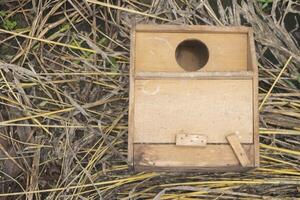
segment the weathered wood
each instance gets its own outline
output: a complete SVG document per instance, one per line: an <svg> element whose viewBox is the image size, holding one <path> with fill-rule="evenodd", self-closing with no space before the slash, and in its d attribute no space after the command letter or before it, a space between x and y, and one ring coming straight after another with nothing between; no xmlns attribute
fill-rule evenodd
<svg viewBox="0 0 300 200"><path fill-rule="evenodd" d="M135 80L134 135L134 143L175 143L175 135L183 131L187 133L199 133L207 136L207 143L227 143L226 136L230 133L240 131L240 140L244 143L253 143L253 119L252 96L252 80L246 80L173 80L175 79L167 80L162 79L160 80Z"/></svg>
<svg viewBox="0 0 300 200"><path fill-rule="evenodd" d="M195 146L197 147L202 146L206 146L207 142L207 136L198 134L192 134L182 133L178 133L180 134L176 134L176 145L179 146Z"/></svg>
<svg viewBox="0 0 300 200"><path fill-rule="evenodd" d="M128 163L131 165L133 165L133 155L134 127L134 101L135 97L134 92L134 87L135 79L134 81L135 67L135 26L134 24L131 30L130 55L130 79L129 98L129 102L128 121L128 154L127 159L128 157Z"/></svg>
<svg viewBox="0 0 300 200"><path fill-rule="evenodd" d="M179 26L169 25L137 25L132 31L131 41L129 110L128 145L128 160L138 170L183 170L187 171L196 169L206 171L226 171L247 169L259 166L258 107L258 74L253 37L251 28L245 27ZM229 141L225 138L228 134L238 131L239 135L233 138L229 137ZM183 133L188 135L185 137L181 137ZM196 135L201 135L200 139Z"/></svg>
<svg viewBox="0 0 300 200"><path fill-rule="evenodd" d="M136 27L136 31L139 32L157 32L178 33L200 33L198 32L205 33L247 33L251 29L248 27L243 26L231 27L209 26L203 25L175 25L177 26L171 25L162 25L152 24L154 25L148 24L138 24Z"/></svg>
<svg viewBox="0 0 300 200"><path fill-rule="evenodd" d="M200 71L247 71L247 34L226 34L226 35L218 33L215 34L211 33L201 33L197 34L193 33L181 33L175 34L150 32L152 33L138 32L136 35L136 72L185 72L177 63L175 55L175 51L178 44L188 38L198 39L207 45L209 52L209 59L207 64Z"/></svg>
<svg viewBox="0 0 300 200"><path fill-rule="evenodd" d="M187 166L166 166L162 167L158 166L150 166L134 164L134 170L137 172L153 171L162 172L177 172L175 173L182 172L200 172L204 173L209 172L246 172L253 169L255 167L242 167L239 165L232 166L212 167L205 167L191 166L193 167Z"/></svg>
<svg viewBox="0 0 300 200"><path fill-rule="evenodd" d="M255 167L259 167L259 119L258 100L258 66L256 58L255 43L254 45L253 31L250 29L248 33L248 64L248 68L252 70L253 72L253 122L253 142L255 147L254 150L255 163Z"/></svg>
<svg viewBox="0 0 300 200"><path fill-rule="evenodd" d="M227 79L233 80L252 79L253 77L253 72L251 71L231 72L207 72L198 71L194 72L137 72L135 75L135 79L137 80L158 79L195 79L207 80L216 79L225 80L223 79L229 80Z"/></svg>
<svg viewBox="0 0 300 200"><path fill-rule="evenodd" d="M179 147L174 144L135 144L134 147L134 164L142 166L152 166L152 170L156 167L167 167L171 166L176 167L219 167L240 166L239 161L236 157L231 148L230 145L218 144L220 145L213 145L211 144L204 147L194 148L196 147L185 147L181 146ZM254 162L253 158L253 145L243 145L248 157L252 160L249 162L253 165Z"/></svg>
<svg viewBox="0 0 300 200"><path fill-rule="evenodd" d="M237 135L235 134L230 134L232 135L228 135L226 138L228 141L240 163L243 167L247 166L251 163L250 162L248 158L247 155L242 146Z"/></svg>

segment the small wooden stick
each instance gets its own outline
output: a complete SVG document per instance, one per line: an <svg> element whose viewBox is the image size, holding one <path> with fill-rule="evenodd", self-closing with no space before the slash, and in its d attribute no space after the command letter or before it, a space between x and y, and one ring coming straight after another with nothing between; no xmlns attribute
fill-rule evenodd
<svg viewBox="0 0 300 200"><path fill-rule="evenodd" d="M240 163L243 167L245 167L250 164L250 162L245 151L244 150L236 134L231 134L226 137L227 140L231 146L234 152Z"/></svg>

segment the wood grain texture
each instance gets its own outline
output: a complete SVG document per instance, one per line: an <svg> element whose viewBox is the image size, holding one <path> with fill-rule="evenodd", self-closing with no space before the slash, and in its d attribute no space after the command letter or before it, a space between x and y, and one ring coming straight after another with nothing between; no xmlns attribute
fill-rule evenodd
<svg viewBox="0 0 300 200"><path fill-rule="evenodd" d="M231 72L209 72L197 71L195 72L139 72L135 73L135 79L145 79L143 80L152 79L200 79L204 80L219 79L223 80L226 79L231 79L229 80L235 79L239 80L244 79L252 79L253 77L253 72L251 71Z"/></svg>
<svg viewBox="0 0 300 200"><path fill-rule="evenodd" d="M175 135L179 133L194 133L206 135L208 143L227 143L226 136L231 133L238 131L240 139L243 143L253 143L253 118L252 95L252 80L246 80L175 80L135 80L134 137L134 143L175 143Z"/></svg>
<svg viewBox="0 0 300 200"><path fill-rule="evenodd" d="M247 172L254 169L254 166L246 167L241 167L240 165L230 166L225 166L217 167L219 166L213 167L207 167L187 166L151 166L134 164L134 170L137 172L153 171L158 172L176 172L174 173L182 172L184 173L189 172L204 173L208 173L215 172L213 173L224 172L230 172L234 173L241 172Z"/></svg>
<svg viewBox="0 0 300 200"><path fill-rule="evenodd" d="M135 170L176 171L180 170L189 171L237 171L259 166L258 103L258 73L252 29L245 27L230 27L159 25L138 25L132 29L131 39L129 113L128 142L128 162L134 165ZM177 45L187 39L194 39L202 41L207 47L209 51L209 58L207 64L199 70L192 72L185 71L178 65L175 57L183 58L174 53ZM241 143L250 164L241 166L240 162L226 138L227 134L239 131L238 139ZM182 140L176 140L176 136L184 133L205 135L207 144L201 147L189 146L191 137L187 137Z"/></svg>
<svg viewBox="0 0 300 200"><path fill-rule="evenodd" d="M205 147L198 148L190 147L179 147L175 145L164 145L142 144L134 144L134 154L135 156L134 161L136 165L144 166L161 167L201 167L221 167L240 166L239 162L235 155L232 151L230 145L208 145ZM254 160L253 151L253 145L242 145L250 159L250 166L253 165Z"/></svg>
<svg viewBox="0 0 300 200"><path fill-rule="evenodd" d="M202 32L209 33L213 32L214 33L248 33L248 32L251 28L244 26L235 26L237 27L232 26L228 27L229 26L218 26L198 25L167 25L147 24L137 24L136 27L136 31L139 32L154 32L181 33L197 33Z"/></svg>
<svg viewBox="0 0 300 200"><path fill-rule="evenodd" d="M129 102L128 121L128 152L127 159L129 164L131 165L135 164L133 162L133 151L134 131L134 101L135 97L134 92L134 86L135 80L134 82L135 66L135 25L133 25L131 31L131 38L130 45L131 43L130 50L130 76L129 95Z"/></svg>
<svg viewBox="0 0 300 200"><path fill-rule="evenodd" d="M230 134L232 135L228 135L226 138L228 141L233 150L233 151L238 159L241 165L244 167L248 166L250 163L249 158L248 160L247 154L243 148L241 144L237 135L235 134Z"/></svg>
<svg viewBox="0 0 300 200"><path fill-rule="evenodd" d="M136 35L136 72L146 72L144 71L153 72L157 71L178 72L185 72L177 63L175 56L175 51L180 42L184 41L186 39L197 39L202 41L207 47L209 51L209 59L207 63L200 71L247 71L247 34L237 34L205 33L161 33L151 32L153 33L138 32Z"/></svg>
<svg viewBox="0 0 300 200"><path fill-rule="evenodd" d="M179 146L193 146L197 147L202 146L206 146L207 142L207 136L198 134L193 134L179 133L181 134L176 134L176 145Z"/></svg>
<svg viewBox="0 0 300 200"><path fill-rule="evenodd" d="M258 94L258 63L257 65L255 46L254 42L253 33L252 29L250 29L248 33L248 64L249 68L251 68L253 72L253 82L252 80L253 86L253 141L255 148L254 147L255 154L254 152L255 162L255 167L259 167L260 163L259 152L259 123Z"/></svg>

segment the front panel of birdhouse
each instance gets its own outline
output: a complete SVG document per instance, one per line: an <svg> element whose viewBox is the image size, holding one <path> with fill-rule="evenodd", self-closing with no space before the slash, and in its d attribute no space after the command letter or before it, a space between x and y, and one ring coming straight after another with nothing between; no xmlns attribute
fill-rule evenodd
<svg viewBox="0 0 300 200"><path fill-rule="evenodd" d="M227 171L247 169L258 166L259 162L258 135L257 84L257 71L253 39L251 29L244 27L231 27L188 26L166 25L137 25L131 32L131 61L130 78L128 160L136 170L190 170Z"/></svg>

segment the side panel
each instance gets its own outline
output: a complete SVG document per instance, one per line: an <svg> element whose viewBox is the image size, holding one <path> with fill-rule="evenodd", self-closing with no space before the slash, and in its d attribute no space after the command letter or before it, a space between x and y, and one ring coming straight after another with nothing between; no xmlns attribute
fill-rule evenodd
<svg viewBox="0 0 300 200"><path fill-rule="evenodd" d="M251 29L248 34L248 44L249 42L248 49L248 64L249 68L251 68L253 72L253 136L253 142L255 146L254 151L256 152L254 153L255 159L255 167L259 167L260 162L259 153L259 124L258 95L258 66L256 58L256 54L254 42L253 33Z"/></svg>
<svg viewBox="0 0 300 200"><path fill-rule="evenodd" d="M133 151L134 145L133 147L134 133L134 102L135 96L134 92L134 87L135 79L134 81L135 67L135 43L136 45L135 38L136 31L135 30L135 26L133 25L131 32L130 51L130 73L129 82L130 80L129 87L129 102L128 121L128 154L127 159L128 157L128 163L131 165L133 165Z"/></svg>

